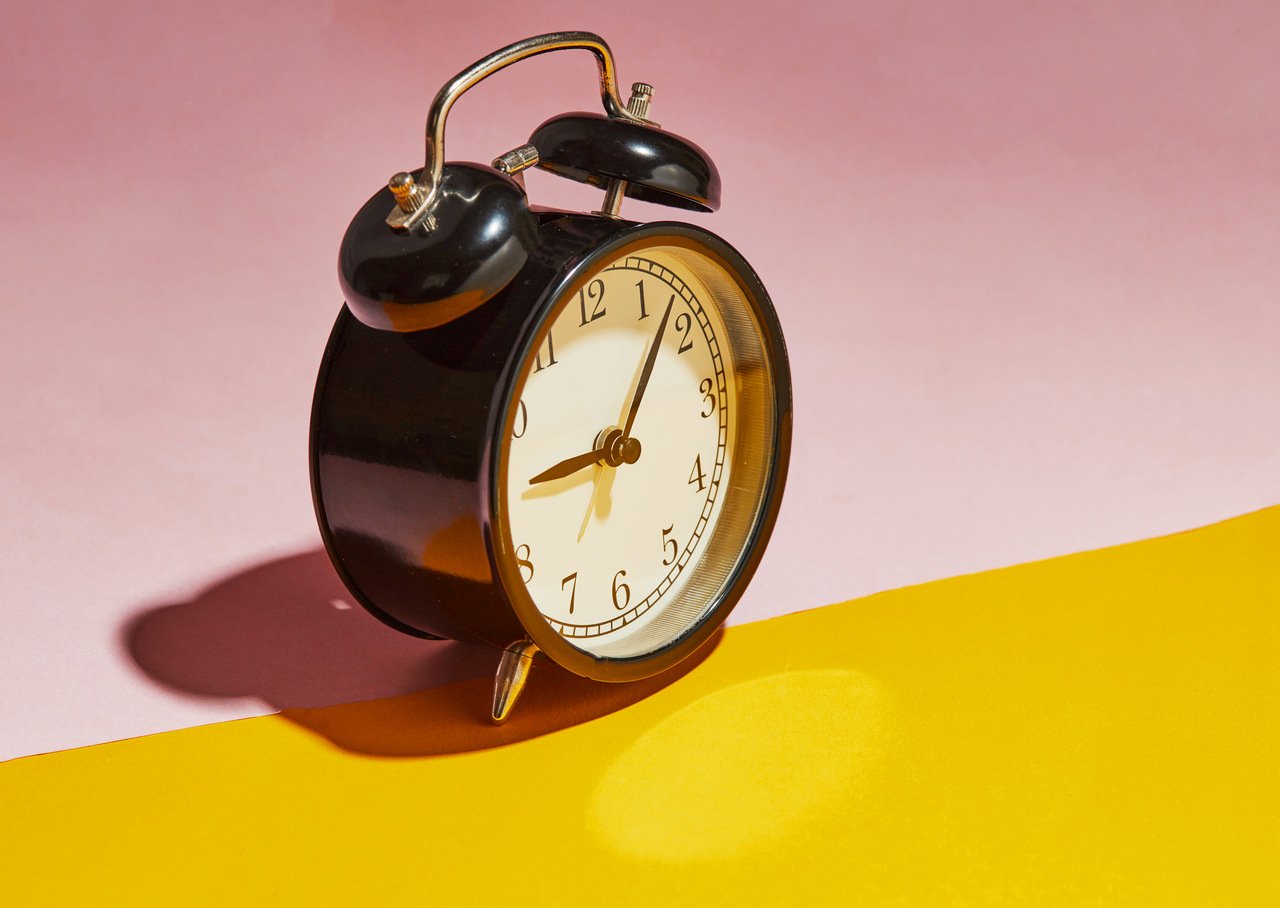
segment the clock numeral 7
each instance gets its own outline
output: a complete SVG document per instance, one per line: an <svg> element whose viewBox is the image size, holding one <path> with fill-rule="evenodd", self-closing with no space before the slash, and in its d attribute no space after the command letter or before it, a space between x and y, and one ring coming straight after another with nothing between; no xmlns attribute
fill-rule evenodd
<svg viewBox="0 0 1280 908"><path fill-rule="evenodd" d="M586 326L590 322L597 320L605 315L606 311L603 305L603 299L605 292L605 286L603 280L595 279L578 293L581 315L580 327ZM593 304L591 314L588 318L587 309L588 301Z"/></svg>
<svg viewBox="0 0 1280 908"><path fill-rule="evenodd" d="M701 492L705 490L705 483L706 477L700 462L700 453L696 458L688 482L691 485L697 484L697 491Z"/></svg>
<svg viewBox="0 0 1280 908"><path fill-rule="evenodd" d="M573 614L574 610L574 604L576 589L577 573L575 572L562 579L562 592L566 586L571 584L570 588L569 609L569 614Z"/></svg>
<svg viewBox="0 0 1280 908"><path fill-rule="evenodd" d="M675 562L678 555L679 549L677 541L673 538L666 538L672 533L674 528L674 524L662 530L662 536L664 552L669 548L670 550L670 555L664 558L662 562L663 566L668 566Z"/></svg>

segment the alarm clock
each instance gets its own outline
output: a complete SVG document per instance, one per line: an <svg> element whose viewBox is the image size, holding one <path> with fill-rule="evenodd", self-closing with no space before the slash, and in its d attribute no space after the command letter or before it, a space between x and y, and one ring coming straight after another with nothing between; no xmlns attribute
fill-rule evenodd
<svg viewBox="0 0 1280 908"><path fill-rule="evenodd" d="M792 423L791 385L785 343L769 295L749 264L728 243L700 227L674 221L638 223L619 216L625 197L686 210L714 212L720 201L720 175L703 149L650 120L651 86L637 82L626 105L619 98L613 55L599 35L565 31L519 41L475 63L444 86L429 109L424 167L397 174L357 212L340 245L339 278L345 300L324 352L315 389L310 435L310 472L315 509L327 554L355 600L383 622L410 635L481 642L501 649L491 718L505 721L539 653L577 674L606 682L627 682L667 670L706 642L736 604L756 569L775 523L787 473ZM487 165L444 161L445 122L452 105L475 83L531 55L569 49L589 51L598 63L603 113L565 113L543 122L527 141ZM600 211L579 214L530 204L522 171L533 166L604 190Z"/></svg>

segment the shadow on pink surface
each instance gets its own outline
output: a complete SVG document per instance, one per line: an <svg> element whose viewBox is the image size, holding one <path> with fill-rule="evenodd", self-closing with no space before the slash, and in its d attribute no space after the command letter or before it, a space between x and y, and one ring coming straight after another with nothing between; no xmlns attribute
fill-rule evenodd
<svg viewBox="0 0 1280 908"><path fill-rule="evenodd" d="M389 629L353 602L321 549L258 564L213 584L190 601L153 607L133 617L122 629L123 644L132 659L149 678L180 694L207 697L254 697L345 750L379 756L422 756L463 752L508 744L585 722L623 708L665 687L701 662L718 645L721 633L685 663L659 676L629 684L607 684L578 677L541 658L522 699L506 726L494 726L488 719L497 650L449 641L422 640Z"/></svg>

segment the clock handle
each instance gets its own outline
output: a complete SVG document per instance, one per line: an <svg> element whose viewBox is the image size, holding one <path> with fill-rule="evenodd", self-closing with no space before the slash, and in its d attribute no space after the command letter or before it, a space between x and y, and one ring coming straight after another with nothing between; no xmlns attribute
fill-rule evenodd
<svg viewBox="0 0 1280 908"><path fill-rule="evenodd" d="M629 111L619 96L614 58L606 42L598 35L583 30L551 33L532 37L511 44L487 56L456 75L436 95L427 118L425 133L425 162L420 182L410 186L413 205L407 211L403 202L398 216L393 211L394 226L413 225L423 221L440 183L444 162L444 138L446 119L451 108L461 95L480 81L515 63L532 56L553 51L576 49L589 50L596 58L599 69L601 97L605 111L612 118L648 125L648 120Z"/></svg>

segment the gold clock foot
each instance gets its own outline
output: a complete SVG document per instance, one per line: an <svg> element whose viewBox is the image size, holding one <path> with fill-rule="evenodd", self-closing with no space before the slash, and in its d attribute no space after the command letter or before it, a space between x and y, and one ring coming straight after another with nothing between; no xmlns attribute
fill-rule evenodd
<svg viewBox="0 0 1280 908"><path fill-rule="evenodd" d="M524 688L538 648L531 640L525 639L509 645L504 651L496 674L494 695L491 718L495 724L501 724L505 722Z"/></svg>

